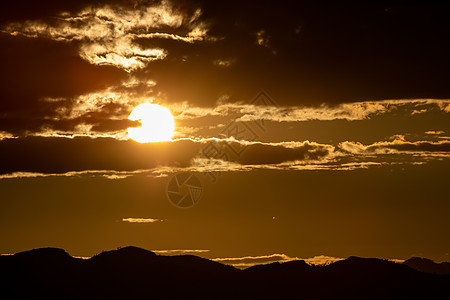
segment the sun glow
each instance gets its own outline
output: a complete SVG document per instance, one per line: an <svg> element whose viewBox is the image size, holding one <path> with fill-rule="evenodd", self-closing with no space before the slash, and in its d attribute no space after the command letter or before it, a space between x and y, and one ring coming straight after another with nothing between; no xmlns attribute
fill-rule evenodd
<svg viewBox="0 0 450 300"><path fill-rule="evenodd" d="M131 127L127 129L128 135L130 138L140 143L161 142L170 140L174 133L175 125L173 117L170 111L166 108L157 104L143 103L134 108L128 118L129 120L138 121L143 125L139 127Z"/></svg>

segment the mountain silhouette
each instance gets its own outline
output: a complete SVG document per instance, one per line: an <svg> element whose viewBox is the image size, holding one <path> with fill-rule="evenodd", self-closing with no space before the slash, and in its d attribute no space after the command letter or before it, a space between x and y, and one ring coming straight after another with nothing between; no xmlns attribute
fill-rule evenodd
<svg viewBox="0 0 450 300"><path fill-rule="evenodd" d="M0 299L40 298L61 299L128 299L134 297L149 299L314 299L332 298L337 299L384 299L449 298L450 275L430 274L413 269L405 263L400 264L385 260L353 257L325 266L312 266L300 260L288 262L254 266L243 270L192 255L168 256L160 256L150 251L135 247L126 247L115 250L103 252L89 259L81 259L72 257L62 249L46 248L27 251L7 256L0 256Z"/></svg>
<svg viewBox="0 0 450 300"><path fill-rule="evenodd" d="M436 263L430 259L415 257L409 259L402 263L416 270L427 273L436 274L450 274L450 263L448 262Z"/></svg>

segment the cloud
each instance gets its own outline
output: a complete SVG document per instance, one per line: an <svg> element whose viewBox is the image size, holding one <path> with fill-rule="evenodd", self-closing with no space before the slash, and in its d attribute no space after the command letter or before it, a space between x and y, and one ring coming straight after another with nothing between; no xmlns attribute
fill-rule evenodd
<svg viewBox="0 0 450 300"><path fill-rule="evenodd" d="M300 9L292 9L281 3L247 3L203 1L172 2L164 1L120 1L120 4L99 5L83 8L85 1L62 4L47 6L10 4L2 13L6 20L17 19L1 27L7 33L2 40L6 48L15 43L29 43L14 47L26 53L1 50L2 63L11 65L9 69L25 70L27 65L36 66L35 72L23 71L16 77L29 84L39 81L31 90L51 90L39 96L60 97L60 86L67 86L77 90L93 84L106 77L92 75L92 69L87 68L90 76L73 76L75 84L65 83L80 63L69 65L65 76L57 64L73 60L74 52L91 66L107 65L115 69L150 74L158 85L155 90L166 95L171 102L185 100L203 105L214 105L215 97L222 93L230 94L235 102L249 99L261 88L268 89L281 104L288 105L352 102L367 99L389 99L429 97L448 98L448 86L445 79L447 57L437 49L443 49L444 39L430 39L428 33L418 37L414 32L414 26L408 29L407 41L402 45L392 34L404 29L401 24L391 24L394 28L370 17L379 7L370 6L356 13L343 6L332 12L325 11L320 7L306 5ZM440 36L447 36L448 27L432 22L421 22L429 27L422 32L438 32ZM223 61L231 57L236 59L236 64L226 70L211 63L215 60ZM361 38L361 28L378 28L381 33L376 36ZM55 69L58 84L50 80L32 80L40 76L48 76L47 68ZM52 51L60 47L68 51L68 59L56 59ZM274 56L263 46L268 44L283 55ZM39 43L48 42L50 52L39 47ZM442 105L442 111L450 111L449 103ZM431 14L423 17L432 21L435 17ZM216 42L210 43L212 37L221 37ZM407 66L392 70L391 65ZM412 43L422 47L406 47ZM29 12L38 8L42 13ZM322 19L329 19L331 23L323 23ZM303 23L304 18L310 20L307 25ZM35 16L52 16L39 19ZM343 118L353 119L353 114ZM272 118L269 111L265 117ZM56 13L60 9L67 13ZM15 13L11 13L10 7L14 8ZM247 117L255 118L250 112ZM301 33L294 31L301 27Z"/></svg>
<svg viewBox="0 0 450 300"><path fill-rule="evenodd" d="M154 87L156 83L150 80L130 76L118 85L93 92L72 97L41 97L40 104L44 107L51 107L53 112L42 115L41 119L34 119L34 123L14 121L15 126L21 126L22 131L26 131L28 135L49 136L61 136L74 137L79 136L102 137L112 137L121 140L127 139L127 128L139 125L127 119L133 108L139 104L149 102L155 102L169 108L173 114L177 123L176 138L204 136L210 126L199 126L198 122L209 124L224 124L238 123L242 125L257 126L266 121L279 122L303 122L317 120L323 121L344 120L351 121L369 119L388 114L411 114L417 106L425 106L428 111L442 112L441 107L446 100L431 100L423 99L398 101L362 102L341 104L336 106L302 107L270 106L235 103L226 103L220 102L215 108L193 106L185 102L174 103L170 104L152 96ZM5 131L6 133L17 137L17 133ZM212 131L209 136L217 133Z"/></svg>
<svg viewBox="0 0 450 300"><path fill-rule="evenodd" d="M272 255L252 256L237 257L235 258L232 257L228 258L217 258L213 259L214 261L233 266L237 268L243 269L257 265L267 264L274 263L283 263L293 261L305 261L308 265L319 266L329 265L338 261L344 260L344 258L335 257L324 255L320 255L308 258L291 257L285 254L270 254ZM405 260L392 258L388 260L398 263L401 263Z"/></svg>
<svg viewBox="0 0 450 300"><path fill-rule="evenodd" d="M247 263L261 264L264 263L279 261L286 261L293 260L296 258L291 258L288 256L284 254L273 254L269 255L253 256L248 256L233 258L234 257L222 258L216 258L212 260L226 264Z"/></svg>
<svg viewBox="0 0 450 300"><path fill-rule="evenodd" d="M60 104L56 111L57 112L56 119L74 119L86 116L91 116L91 117L105 113L105 118L114 119L121 119L126 118L133 107L142 102L148 101L148 98L137 98L134 94L127 91L117 91L112 87L104 90L77 96L73 98L52 98L48 97L41 100L45 102L59 103Z"/></svg>
<svg viewBox="0 0 450 300"><path fill-rule="evenodd" d="M425 107L427 112L442 113L443 104L450 100L432 100L428 99L371 101L341 104L334 106L323 105L315 107L283 106L272 106L236 103L226 103L219 101L217 107L204 107L194 106L186 102L169 103L163 97L156 95L154 89L157 83L151 80L130 75L120 83L97 91L70 97L42 97L39 101L40 107L48 110L38 118L34 118L30 120L8 119L4 122L14 124L15 130L3 132L16 136L20 132L25 132L29 135L52 136L73 136L116 137L120 139L125 139L127 135L126 131L128 127L138 126L127 118L134 107L142 103L150 102L157 103L169 108L177 122L176 138L189 137L200 137L209 130L209 126L199 126L198 122L210 124L224 124L237 123L255 125L264 124L265 121L278 122L302 122L318 120L322 121L345 120L350 121L370 119L387 114L397 114L412 115L417 106Z"/></svg>
<svg viewBox="0 0 450 300"><path fill-rule="evenodd" d="M258 30L260 31L256 32L256 40L257 44L264 47L268 47L269 45L269 40L267 36L266 35L267 33L263 30Z"/></svg>
<svg viewBox="0 0 450 300"><path fill-rule="evenodd" d="M199 144L182 141L177 143L139 144L132 141L121 141L110 138L103 138L77 137L71 139L58 137L36 137L31 136L21 139L6 139L0 142L0 153L2 157L9 157L8 161L3 161L1 170L2 174L18 172L63 173L74 171L96 170L131 171L154 168L161 165L187 166L190 160L199 150Z"/></svg>
<svg viewBox="0 0 450 300"><path fill-rule="evenodd" d="M31 39L17 38L0 33L1 46L0 51L0 60L4 74L8 74L8 80L0 81L0 87L2 100L0 104L0 131L5 131L19 136L27 132L35 132L40 130L41 126L55 122L55 118L70 107L70 103L74 97L105 89L105 87L119 84L121 80L126 78L127 73L111 66L98 66L92 65L78 57L72 46L66 43L60 43L45 39ZM44 98L50 98L55 101L45 101Z"/></svg>
<svg viewBox="0 0 450 300"><path fill-rule="evenodd" d="M20 139L5 139L0 142L0 156L5 157L15 152L15 156L4 162L1 170L3 174L18 172L64 173L73 171L96 170L129 171L148 169L165 166L172 167L189 167L195 158L220 159L228 158L230 162L242 165L261 164L274 164L292 160L322 160L334 150L333 146L306 141L300 142L266 143L257 142L239 141L232 138L224 139L181 139L165 143L156 143L140 144L130 140L119 140L112 138L94 138L83 136L68 138L53 136L49 137L30 136ZM236 155L238 150L242 155Z"/></svg>
<svg viewBox="0 0 450 300"><path fill-rule="evenodd" d="M196 27L195 29L194 29L185 36L181 36L176 34L170 33L159 33L159 32L143 34L137 34L134 36L135 38L148 39L153 39L157 38L162 39L168 39L176 41L181 41L189 43L193 43L196 41L201 41L208 38L206 36L207 30Z"/></svg>
<svg viewBox="0 0 450 300"><path fill-rule="evenodd" d="M35 133L31 133L26 136L46 137L49 138L51 137L56 138L67 138L72 139L80 137L97 138L112 138L116 140L129 140L129 138L126 133L127 132L122 131L110 132L99 132L91 131L92 125L86 125L82 124L80 129L80 125L75 126L73 130L67 131L61 131L50 129L45 128L39 132Z"/></svg>
<svg viewBox="0 0 450 300"><path fill-rule="evenodd" d="M318 255L320 256L315 256L311 258L304 259L305 262L311 265L325 265L333 263L344 259L342 258L333 257L322 255Z"/></svg>
<svg viewBox="0 0 450 300"><path fill-rule="evenodd" d="M272 255L252 256L248 256L233 258L216 258L212 260L225 264L231 265L238 268L245 268L250 267L256 265L264 264L268 264L276 262L283 263L291 261L297 261L301 260L305 262L310 265L324 265L332 263L338 261L343 260L343 258L339 258L321 255L308 258L291 257L285 254L270 254Z"/></svg>
<svg viewBox="0 0 450 300"><path fill-rule="evenodd" d="M79 56L93 65L112 65L127 71L131 71L145 67L148 62L164 59L167 55L167 51L159 48L142 48L134 39L149 39L162 38L191 43L195 41L203 40L206 34L206 30L198 20L201 13L198 9L193 15L187 16L177 9L168 1L162 1L151 6L146 6L138 2L136 7L130 8L113 5L107 5L100 7L91 6L76 14L60 13L52 22L43 20L28 21L8 24L1 31L14 36L23 36L31 38L46 38L63 42L71 42L75 41L79 43ZM169 30L186 30L186 36L181 36L177 34L168 32L159 32L154 30Z"/></svg>
<svg viewBox="0 0 450 300"><path fill-rule="evenodd" d="M47 107L48 111L32 119L35 121L31 124L20 119L7 119L5 123L10 122L15 124L15 131L25 131L25 135L48 136L60 136L73 137L80 136L103 137L113 137L122 140L127 136L126 129L137 125L135 122L128 120L128 116L134 107L142 103L153 102L152 89L156 83L150 80L144 80L133 76L129 76L120 83L92 92L71 97L41 97L39 100L40 107Z"/></svg>
<svg viewBox="0 0 450 300"><path fill-rule="evenodd" d="M413 110L411 114L412 115L426 113L427 111L427 109L422 109L420 110Z"/></svg>
<svg viewBox="0 0 450 300"><path fill-rule="evenodd" d="M53 111L43 115L39 118L23 120L19 119L8 119L4 121L5 126L9 123L13 124L15 130L4 130L0 137L10 137L24 135L31 135L47 137L111 137L120 140L127 140L127 128L140 125L131 121L127 118L132 109L139 104L148 102L161 104L168 107L174 115L177 125L175 138L180 139L185 137L198 138L217 135L217 131L212 131L209 125L203 127L196 123L218 124L222 126L219 133L226 129L223 123L227 124L236 123L256 127L266 121L279 122L303 122L315 120L327 121L338 120L346 120L350 121L375 118L384 114L395 114L404 109L406 114L418 103L428 102L429 111L440 109L439 102L427 100L416 100L412 102L401 102L377 103L367 102L343 104L333 107L270 107L229 103L220 104L214 108L192 106L185 102L172 104L157 100L150 95L155 82L130 77L119 85L113 86L102 90L68 98L60 97L45 97L40 100L42 107L51 107Z"/></svg>
<svg viewBox="0 0 450 300"><path fill-rule="evenodd" d="M445 131L428 131L426 132L425 133L425 134L430 135L440 135L445 133Z"/></svg>
<svg viewBox="0 0 450 300"><path fill-rule="evenodd" d="M434 153L446 153L450 152L450 141L446 140L439 141L435 142L427 141L420 141L410 142L403 139L396 139L392 141L386 141L378 142L368 145L364 145L358 142L351 142L347 141L339 144L339 149L343 151L355 154L392 154L399 153L414 154L421 153L425 154Z"/></svg>
<svg viewBox="0 0 450 300"><path fill-rule="evenodd" d="M0 142L0 157L9 157L2 162L1 179L14 178L60 176L99 176L111 179L121 179L133 176L163 177L179 171L187 171L204 173L217 172L247 171L262 169L299 171L304 170L351 170L400 164L422 164L433 159L441 159L450 157L450 141L444 140L435 142L427 141L418 141L412 142L401 139L390 141L382 141L367 145L357 142L347 141L334 145L305 141L279 142L275 143L237 140L233 138L181 139L163 143L140 144L129 140L119 140L112 138L75 137L71 138L30 136L22 139L5 139Z"/></svg>
<svg viewBox="0 0 450 300"><path fill-rule="evenodd" d="M446 102L442 102L440 103L439 104L439 105L441 109L442 110L446 112L450 112L450 103Z"/></svg>
<svg viewBox="0 0 450 300"><path fill-rule="evenodd" d="M160 219L146 218L123 218L122 220L123 222L134 223L153 223L161 222L165 221Z"/></svg>
<svg viewBox="0 0 450 300"><path fill-rule="evenodd" d="M0 179L7 179L28 178L51 177L80 177L84 176L97 177L101 177L112 180L123 179L127 178L131 176L143 175L152 175L154 172L154 170L143 170L125 171L103 170L85 170L81 171L73 171L58 173L29 172L14 172L10 173L0 174ZM162 177L156 175L152 177Z"/></svg>
<svg viewBox="0 0 450 300"><path fill-rule="evenodd" d="M225 141L224 143L220 143L215 146L223 152L217 154L213 152L212 157L207 156L212 154L206 147L202 151L203 154L209 158L220 158L220 156L224 156L228 161L237 162L243 165L277 164L289 161L312 161L323 160L325 159L334 152L334 146L307 141L299 142L264 143L260 142L233 141ZM213 146L215 144L211 143L209 145Z"/></svg>
<svg viewBox="0 0 450 300"><path fill-rule="evenodd" d="M0 131L0 141L6 139L18 138L19 137L15 136L12 134L8 132L2 131Z"/></svg>
<svg viewBox="0 0 450 300"><path fill-rule="evenodd" d="M153 252L160 255L176 255L197 254L210 252L210 250L200 249L172 249L170 250L150 250Z"/></svg>
<svg viewBox="0 0 450 300"><path fill-rule="evenodd" d="M333 157L334 146L309 142L292 142L270 143L239 141L231 138L227 139L201 139L197 140L183 139L167 143L139 144L132 141L120 141L110 138L100 138L74 137L70 139L58 137L31 137L15 140L5 140L0 143L0 154L16 153L15 157L3 163L1 179L15 178L87 176L102 177L109 179L122 179L132 176L140 176L163 177L179 171L210 172L249 171L255 169L319 169L318 164L324 164ZM215 158L204 154L213 155L209 148L211 144L225 151L229 156L229 160L225 160L223 156ZM235 155L235 150L244 151L240 157ZM27 152L26 159L20 154Z"/></svg>
<svg viewBox="0 0 450 300"><path fill-rule="evenodd" d="M217 105L215 108L191 106L186 102L170 104L171 109L175 115L176 118L182 120L198 118L209 116L224 116L231 115L235 116L236 121L243 121L247 122L264 120L278 122L298 122L316 120L328 121L335 120L345 120L349 121L362 120L388 113L402 111L407 114L414 115L417 107L422 107L423 113L430 111L437 110L445 112L446 105L450 105L450 100L416 99L410 100L397 100L369 101L349 103L343 103L333 106L323 104L319 106L270 106L235 103L228 103Z"/></svg>
<svg viewBox="0 0 450 300"><path fill-rule="evenodd" d="M213 64L218 67L224 68L228 68L233 65L236 61L236 59L217 59L213 61Z"/></svg>
<svg viewBox="0 0 450 300"><path fill-rule="evenodd" d="M78 259L87 260L91 258L92 257L84 256L71 256Z"/></svg>
<svg viewBox="0 0 450 300"><path fill-rule="evenodd" d="M396 263L402 263L406 261L404 259L390 258L392 259L388 259L388 260L393 262Z"/></svg>

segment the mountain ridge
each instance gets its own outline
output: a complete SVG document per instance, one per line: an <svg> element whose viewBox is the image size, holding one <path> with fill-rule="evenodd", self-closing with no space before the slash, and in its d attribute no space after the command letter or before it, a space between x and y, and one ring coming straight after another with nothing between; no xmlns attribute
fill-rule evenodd
<svg viewBox="0 0 450 300"><path fill-rule="evenodd" d="M141 248L131 246L100 253L88 259L74 258L62 249L52 248L41 248L5 256L0 259L1 280L0 285L0 295L6 295L20 298L42 296L49 298L84 299L105 298L117 299L135 296L160 299L187 298L205 299L256 298L325 298L330 297L352 299L364 298L371 299L388 296L401 299L406 296L413 297L418 295L429 298L444 293L449 295L450 275L430 274L415 270L406 264L401 264L381 259L353 257L324 266L309 265L302 260L253 266L242 270L210 260L192 255L163 256Z"/></svg>
<svg viewBox="0 0 450 300"><path fill-rule="evenodd" d="M445 262L437 263L429 259L417 257L413 257L402 263L412 268L422 272L434 274L450 274L450 262Z"/></svg>

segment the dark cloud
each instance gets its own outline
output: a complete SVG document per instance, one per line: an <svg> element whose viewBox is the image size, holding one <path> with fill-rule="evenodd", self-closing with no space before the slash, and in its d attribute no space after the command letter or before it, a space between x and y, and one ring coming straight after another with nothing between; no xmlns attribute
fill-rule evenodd
<svg viewBox="0 0 450 300"><path fill-rule="evenodd" d="M323 158L331 151L329 146L310 143L301 143L293 148L287 148L281 144L275 145L262 145L258 144L246 145L228 141L214 142L214 146L227 156L211 156L210 141L196 142L188 140L184 140L166 143L141 144L131 141L121 141L110 138L94 138L82 137L70 138L48 137L28 137L19 139L5 139L0 142L1 174L18 172L60 173L72 171L99 170L133 171L133 170L148 169L164 166L175 167L189 167L193 158L208 158L235 161L243 165L264 164L275 164L287 161L298 160L315 160ZM239 155L232 151L242 151Z"/></svg>
<svg viewBox="0 0 450 300"><path fill-rule="evenodd" d="M237 143L227 143L229 156L232 160L236 160L240 163L246 165L273 164L277 164L288 161L320 160L328 156L332 147L316 144L306 143L299 143L299 145L293 148L288 148L278 145L271 145L255 144L244 148ZM238 153L242 152L242 154Z"/></svg>
<svg viewBox="0 0 450 300"><path fill-rule="evenodd" d="M450 23L447 17L449 5L430 3L420 5L410 4L395 6L389 1L373 3L356 4L296 1L248 1L244 3L233 1L193 2L202 8L202 18L209 27L209 35L221 38L213 43L205 42L191 46L178 47L169 41L164 42L172 59L154 64L150 69L161 90L167 93L172 101L183 99L207 105L213 105L222 92L233 96L230 100L249 100L261 89L265 89L282 104L307 104L348 102L366 100L417 98L449 98L446 72L450 65L450 59L446 53L450 51L450 42L445 38L450 32ZM227 71L212 67L211 60L232 57L237 63ZM257 44L257 33L262 30L271 42L263 47ZM180 57L185 59L182 63Z"/></svg>
<svg viewBox="0 0 450 300"><path fill-rule="evenodd" d="M140 144L130 141L120 141L109 138L99 138L95 139L82 137L70 139L66 138L27 137L20 139L8 139L0 142L1 172L8 173L20 171L50 173L62 173L70 171L97 170L116 170L123 171L153 168L160 165L186 166L194 155L199 151L198 146L186 142L151 144Z"/></svg>
<svg viewBox="0 0 450 300"><path fill-rule="evenodd" d="M15 139L4 139L0 141L0 174L7 174L17 172L55 173L76 172L90 170L132 171L139 170L145 170L162 167L168 167L172 169L192 167L194 171L198 169L217 169L216 160L223 161L224 171L247 166L278 166L282 168L280 164L287 163L285 167L308 164L321 164L323 169L344 167L352 167L354 163L363 165L378 164L395 161L424 162L421 158L410 158L408 153L423 154L430 159L437 153L436 158L443 157L450 152L450 142L445 140L437 142L422 141L412 142L397 140L390 142L379 142L368 145L364 145L356 142L344 142L336 146L311 142L267 143L254 143L212 139L194 141L189 139L163 143L140 144L133 141L107 138L76 137L72 138L54 137L30 137ZM380 157L364 157L368 154L380 154ZM382 154L392 154L391 157L383 157ZM333 157L338 157L334 162Z"/></svg>
<svg viewBox="0 0 450 300"><path fill-rule="evenodd" d="M23 0L19 2L15 1L4 1L0 3L0 22L18 22L33 19L51 18L60 13L61 12L76 12L80 11L88 6L95 6L97 7L107 5L119 5L123 7L128 7L135 8L139 5L150 5L162 2L159 0L141 0L137 1L133 0L70 0L66 1L48 0L37 1L29 0Z"/></svg>
<svg viewBox="0 0 450 300"><path fill-rule="evenodd" d="M405 151L412 152L410 151L421 152L450 152L450 141L432 142L426 141L408 142L404 141L404 142L383 143L372 145L367 148L368 151L376 151L380 149L391 149L399 151Z"/></svg>
<svg viewBox="0 0 450 300"><path fill-rule="evenodd" d="M337 151L345 153L362 154L414 154L423 154L430 157L437 156L437 157L441 156L446 157L450 151L450 140L440 140L436 141L420 140L412 142L410 141L406 141L404 136L400 135L396 135L392 141L388 141L376 142L367 146L357 142L350 142L348 141L340 143L337 147Z"/></svg>
<svg viewBox="0 0 450 300"><path fill-rule="evenodd" d="M1 129L16 133L27 131L36 131L46 122L45 120L56 116L58 108L62 105L67 107L67 103L47 102L41 100L47 97L70 97L102 89L119 82L124 78L125 72L112 67L92 65L81 59L72 45L43 39L31 39L0 34L0 59L2 78L0 82L0 119Z"/></svg>
<svg viewBox="0 0 450 300"><path fill-rule="evenodd" d="M150 64L146 70L140 71L158 82L157 90L168 95L170 101L188 100L202 104L212 105L224 93L232 95L231 100L251 99L259 90L264 89L280 102L290 104L354 101L401 98L449 98L446 74L450 61L447 54L450 47L447 37L450 32L448 17L449 5L437 3L394 5L392 1L358 4L346 2L272 1L184 1L174 3L179 10L191 13L198 7L202 10L201 21L205 23L209 31L208 35L219 39L214 42L206 41L193 45L185 45L169 40L139 39L141 45L161 46L168 51L167 59ZM15 6L9 10L14 19L33 19L43 15L50 16L62 11L75 12L88 5L103 6L102 0L91 3L84 1L42 6L52 8L37 9L35 4ZM154 5L157 1L116 1L112 3L128 8L138 8L148 5ZM236 64L228 70L217 68L212 62L218 59L236 59ZM257 32L262 32L269 42L263 47L257 43ZM166 30L182 33L184 28ZM37 48L37 53L45 53Z"/></svg>

